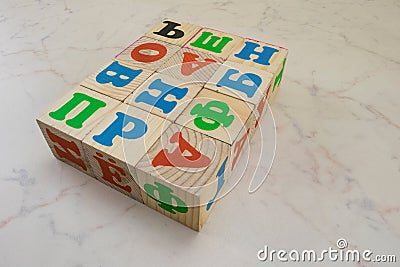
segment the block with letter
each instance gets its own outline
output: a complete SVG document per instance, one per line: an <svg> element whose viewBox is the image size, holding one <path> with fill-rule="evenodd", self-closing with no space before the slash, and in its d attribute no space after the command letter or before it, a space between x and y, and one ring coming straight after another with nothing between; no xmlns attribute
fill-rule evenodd
<svg viewBox="0 0 400 267"><path fill-rule="evenodd" d="M227 61L221 65L211 78L207 82L204 87L220 93L228 95L251 104L252 110L251 118L249 120L249 137L251 138L255 131L254 131L256 127L250 127L250 125L257 126L257 122L263 113L266 100L272 86L273 78L273 74L264 70L258 69L245 65L229 61Z"/></svg>
<svg viewBox="0 0 400 267"><path fill-rule="evenodd" d="M230 153L230 160L227 164L227 168L233 169L244 145L247 141L248 134L256 123L256 117L253 112L256 107L252 104L237 98L205 88L204 87L177 119L176 123L209 136L224 143L228 144Z"/></svg>
<svg viewBox="0 0 400 267"><path fill-rule="evenodd" d="M186 43L185 47L196 50L216 56L225 59L227 59L237 46L238 46L243 42L243 38L235 35L222 32L207 28L203 28L191 39Z"/></svg>
<svg viewBox="0 0 400 267"><path fill-rule="evenodd" d="M160 73L157 73L153 75L126 99L125 103L135 106L174 122L176 118L199 92L202 87L194 83L184 83L180 80L174 78Z"/></svg>
<svg viewBox="0 0 400 267"><path fill-rule="evenodd" d="M93 90L113 98L117 100L123 101L130 94L142 84L153 72L146 69L126 65L116 60L112 60L105 65L96 72L91 75L81 82L81 85L85 87Z"/></svg>
<svg viewBox="0 0 400 267"><path fill-rule="evenodd" d="M94 176L90 168L83 150L82 141L85 137L102 118L106 114L116 107L119 103L118 101L91 90L78 86L52 105L49 110L37 118L37 122L49 146L55 157L88 174Z"/></svg>
<svg viewBox="0 0 400 267"><path fill-rule="evenodd" d="M201 85L208 81L211 77L224 61L223 59L209 54L203 53L193 49L183 48L176 53L159 68L158 72L167 75L171 76L184 82L197 83Z"/></svg>
<svg viewBox="0 0 400 267"><path fill-rule="evenodd" d="M241 45L237 46L227 60L234 62L267 71L274 75L272 84L271 89L269 93L268 99L272 97L278 91L282 76L288 52L289 51L285 48L267 43L258 41L248 38L243 41Z"/></svg>
<svg viewBox="0 0 400 267"><path fill-rule="evenodd" d="M138 177L140 186L144 192L143 200L145 204L171 218L195 230L199 231L206 221L211 211L229 172L227 163L229 159L229 145L221 141L186 127L173 123L137 164L135 169Z"/></svg>
<svg viewBox="0 0 400 267"><path fill-rule="evenodd" d="M243 153L245 147L250 141L269 102L280 87L288 53L287 49L280 46L168 18L156 24L142 36L83 80L79 85L58 101L46 112L37 118L37 122L54 156L131 198L197 231L202 228L219 200L230 190L229 183L237 184L231 175Z"/></svg>
<svg viewBox="0 0 400 267"><path fill-rule="evenodd" d="M153 71L157 70L161 65L180 49L180 47L175 45L171 44L158 40L143 36L121 52L121 53L116 56L116 59L121 62L130 66L137 67Z"/></svg>
<svg viewBox="0 0 400 267"><path fill-rule="evenodd" d="M169 126L170 122L140 109L122 103L112 110L111 110L99 124L87 135L83 141L83 146L87 159L95 177L106 184L123 193L141 202L142 200L141 194L133 168L140 159L161 135L164 128Z"/></svg>

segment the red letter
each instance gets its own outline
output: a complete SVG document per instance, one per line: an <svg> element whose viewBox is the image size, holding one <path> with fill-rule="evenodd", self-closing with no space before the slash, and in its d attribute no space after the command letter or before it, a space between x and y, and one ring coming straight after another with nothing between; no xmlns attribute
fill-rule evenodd
<svg viewBox="0 0 400 267"><path fill-rule="evenodd" d="M210 59L211 58L207 58L203 59L206 61L199 61L195 60L200 56L189 52L183 52L184 55L182 63L181 70L182 75L187 76L191 75L194 72L201 68L210 64L211 63L216 63L216 60ZM198 65L194 68L193 65Z"/></svg>
<svg viewBox="0 0 400 267"><path fill-rule="evenodd" d="M236 142L234 149L234 156L232 164L232 167L231 169L232 171L235 166L237 161L242 150L246 140L249 133L250 129L247 129L246 133L245 133L241 139Z"/></svg>
<svg viewBox="0 0 400 267"><path fill-rule="evenodd" d="M170 154L167 149L162 149L155 157L152 162L153 167L162 166L187 167L190 168L203 168L208 166L211 162L210 158L202 154L187 142L182 136L182 132L177 132L171 137L170 142L173 143L178 143L178 147ZM189 152L191 154L183 156L185 152Z"/></svg>
<svg viewBox="0 0 400 267"><path fill-rule="evenodd" d="M109 158L108 161L103 159L103 155L101 153L97 152L96 151L96 155L94 155L94 157L98 162L101 168L103 176L102 178L107 181L121 189L125 191L130 193L132 190L130 186L129 185L125 185L125 186L121 185L122 180L121 176L125 176L126 174L124 170L120 167L115 164L116 163L113 159Z"/></svg>
<svg viewBox="0 0 400 267"><path fill-rule="evenodd" d="M137 61L147 63L156 61L162 58L166 55L167 51L166 47L160 44L156 43L145 43L135 47L131 52L131 58ZM152 54L145 54L140 52L143 50L150 50L155 51L158 53L154 55Z"/></svg>
<svg viewBox="0 0 400 267"><path fill-rule="evenodd" d="M79 166L84 170L87 171L87 168L82 158L80 158L81 154L81 153L78 147L73 141L69 141L62 138L56 135L46 128L47 135L48 135L51 141L53 141L54 148L59 157L65 159L74 163ZM73 153L75 153L78 157L74 156Z"/></svg>

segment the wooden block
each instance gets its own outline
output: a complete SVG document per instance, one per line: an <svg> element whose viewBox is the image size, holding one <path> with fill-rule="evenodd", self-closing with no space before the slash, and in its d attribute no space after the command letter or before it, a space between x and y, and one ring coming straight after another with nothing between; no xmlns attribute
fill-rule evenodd
<svg viewBox="0 0 400 267"><path fill-rule="evenodd" d="M154 26L150 31L145 34L145 36L158 40L173 44L178 46L182 46L202 28L196 25L190 24L185 22L181 22L176 20L165 18Z"/></svg>
<svg viewBox="0 0 400 267"><path fill-rule="evenodd" d="M168 75L185 82L197 83L202 85L209 80L214 73L224 61L222 58L216 57L210 54L206 54L193 49L183 48L176 53L168 60L162 65L158 71L163 74Z"/></svg>
<svg viewBox="0 0 400 267"><path fill-rule="evenodd" d="M229 191L228 184L231 172L235 169L244 149L251 139L267 106L279 88L288 52L286 48L170 19L164 19L143 36L121 52L111 61L80 83L80 85L52 106L51 110L36 119L54 155L61 160L96 178L105 184L198 231L202 228L217 200Z"/></svg>
<svg viewBox="0 0 400 267"><path fill-rule="evenodd" d="M117 60L131 66L142 68L149 70L155 71L167 60L181 48L175 45L170 44L162 41L143 36L128 47L115 57Z"/></svg>
<svg viewBox="0 0 400 267"><path fill-rule="evenodd" d="M122 101L146 80L153 72L145 69L131 66L125 64L116 60L112 60L105 65L96 72L91 75L81 82L81 85L87 88L98 92L118 100Z"/></svg>
<svg viewBox="0 0 400 267"><path fill-rule="evenodd" d="M230 145L193 130L173 123L155 143L144 157L136 164L136 171L142 191L144 203L150 207L179 222L195 230L199 231L204 224L217 199L226 179L229 175L227 165L230 152Z"/></svg>
<svg viewBox="0 0 400 267"><path fill-rule="evenodd" d="M125 103L135 106L171 121L175 121L178 116L182 113L184 109L198 93L201 89L201 86L191 83L186 83L163 74L155 73L132 94L126 99Z"/></svg>
<svg viewBox="0 0 400 267"><path fill-rule="evenodd" d="M254 108L254 105L230 96L207 89L203 88L177 119L176 122L181 125L210 136L216 139L232 145L238 136L239 133L244 126L251 115Z"/></svg>
<svg viewBox="0 0 400 267"><path fill-rule="evenodd" d="M261 100L267 93L272 82L273 74L265 71L247 66L242 64L227 61L218 68L218 69L206 84L205 88L213 90L245 101L254 105L258 105Z"/></svg>
<svg viewBox="0 0 400 267"><path fill-rule="evenodd" d="M136 176L134 167L141 158L145 155L147 151L161 135L163 130L171 124L168 121L137 108L121 103L114 110L110 111L98 125L87 135L83 141L83 148L95 177L104 183L125 194L141 202L142 200L140 189L136 181Z"/></svg>
<svg viewBox="0 0 400 267"><path fill-rule="evenodd" d="M279 86L282 76L283 70L286 60L289 51L285 48L267 43L254 40L250 39L244 39L240 45L235 48L232 54L228 57L228 61L236 62L237 63L267 71L274 75L273 79L273 83L270 94L269 99L278 91Z"/></svg>
<svg viewBox="0 0 400 267"><path fill-rule="evenodd" d="M226 59L227 59L234 50L239 45L243 42L243 38L238 36L222 32L207 28L203 28L193 37L188 41L184 47L189 48L196 50Z"/></svg>
<svg viewBox="0 0 400 267"><path fill-rule="evenodd" d="M41 115L37 120L39 126L49 146L55 157L92 176L93 174L87 161L82 145L82 140L94 127L101 119L104 115L117 106L120 102L78 85L74 90L69 92L62 98L57 101L50 107L49 111Z"/></svg>

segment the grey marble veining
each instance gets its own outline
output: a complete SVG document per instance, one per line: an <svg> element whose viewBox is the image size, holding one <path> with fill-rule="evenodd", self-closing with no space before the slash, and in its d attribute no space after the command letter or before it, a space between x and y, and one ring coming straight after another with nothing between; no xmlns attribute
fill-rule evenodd
<svg viewBox="0 0 400 267"><path fill-rule="evenodd" d="M0 5L0 117L2 150L0 176L0 266L157 266L169 264L173 266L223 266L284 265L289 263L262 263L257 260L257 251L266 245L276 249L321 249L335 245L337 238L346 238L351 248L370 249L377 253L397 254L399 263L400 231L400 112L400 3L395 1L196 1L96 1L4 0ZM35 117L53 102L146 31L162 17L170 17L281 45L290 50L280 92L271 106L277 126L277 149L273 165L267 180L255 194L249 194L247 190L251 177L246 173L237 187L219 202L202 232L197 233L116 192L91 178L53 158L35 122ZM347 266L379 266L375 263L348 263ZM251 147L259 147L262 138L256 136ZM257 163L249 161L250 168Z"/></svg>

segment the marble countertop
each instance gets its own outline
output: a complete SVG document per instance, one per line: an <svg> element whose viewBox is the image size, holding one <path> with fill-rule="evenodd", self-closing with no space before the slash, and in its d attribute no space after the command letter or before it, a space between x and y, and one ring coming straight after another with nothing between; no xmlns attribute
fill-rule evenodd
<svg viewBox="0 0 400 267"><path fill-rule="evenodd" d="M207 0L190 3L183 1L106 1L2 0L0 6L0 106L2 130L0 134L2 147L0 174L0 267L38 266L221 266L286 265L290 263L260 262L256 253L266 245L272 249L323 249L336 244L337 239L345 238L351 248L370 249L376 253L397 255L397 263L386 263L385 266L398 266L400 259L400 109L400 3L395 1L306 1L211 1ZM197 233L120 194L54 158L34 121L38 114L163 17L170 17L277 44L290 49L281 89L271 106L275 117L277 133L276 157L267 180L255 193L249 195L248 188L251 177L246 174L236 188L219 202L202 231ZM372 263L346 263L346 266L379 266ZM255 138L251 146L258 146L261 138Z"/></svg>

